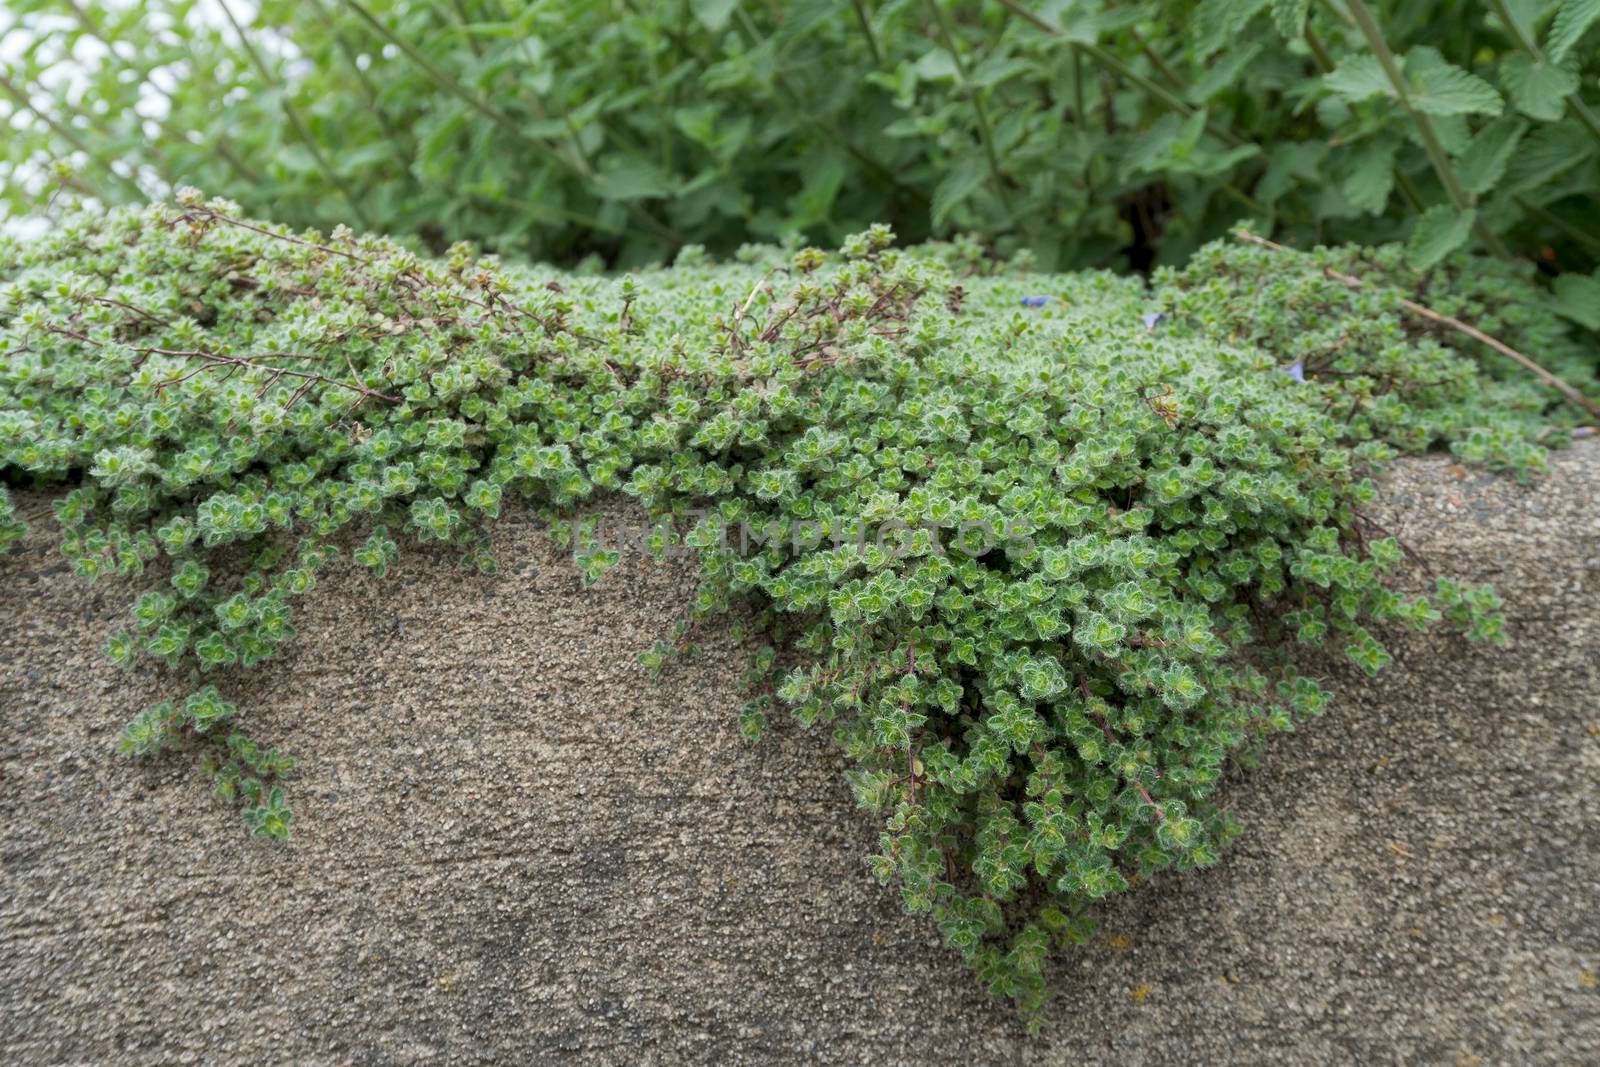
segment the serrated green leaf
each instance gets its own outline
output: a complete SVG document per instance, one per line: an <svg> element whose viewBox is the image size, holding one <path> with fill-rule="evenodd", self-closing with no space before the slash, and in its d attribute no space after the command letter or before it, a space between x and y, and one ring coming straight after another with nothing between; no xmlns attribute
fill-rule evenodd
<svg viewBox="0 0 1600 1067"><path fill-rule="evenodd" d="M1600 272L1588 276L1571 273L1561 275L1554 281L1555 310L1564 316L1590 329L1600 330Z"/></svg>
<svg viewBox="0 0 1600 1067"><path fill-rule="evenodd" d="M976 87L987 88L1001 84L1017 76L1034 70L1035 64L1028 60L1017 57L1004 58L995 56L984 61L971 70L967 80L969 85Z"/></svg>
<svg viewBox="0 0 1600 1067"><path fill-rule="evenodd" d="M951 53L943 49L932 49L925 53L917 62L913 68L921 81L934 82L956 79L959 74L959 67Z"/></svg>
<svg viewBox="0 0 1600 1067"><path fill-rule="evenodd" d="M1264 47L1259 41L1247 46L1231 49L1204 74L1190 85L1185 95L1191 103L1198 105L1205 103L1225 89L1231 87L1245 70L1252 64Z"/></svg>
<svg viewBox="0 0 1600 1067"><path fill-rule="evenodd" d="M1394 183L1394 162L1398 144L1393 141L1373 141L1362 145L1351 153L1351 169L1340 184L1340 188L1347 200L1361 211L1371 214L1381 213L1386 206Z"/></svg>
<svg viewBox="0 0 1600 1067"><path fill-rule="evenodd" d="M1555 121L1561 118L1566 109L1566 98L1579 88L1579 76L1576 67L1570 64L1556 64L1547 60L1536 62L1526 54L1518 53L1507 57L1501 67L1501 80L1518 110L1531 117L1543 121Z"/></svg>
<svg viewBox="0 0 1600 1067"><path fill-rule="evenodd" d="M1302 179L1315 186L1323 180L1322 168L1330 150L1326 142L1321 140L1301 142L1285 141L1272 146L1266 171L1254 189L1254 195L1265 203L1272 203L1295 185L1295 179Z"/></svg>
<svg viewBox="0 0 1600 1067"><path fill-rule="evenodd" d="M1506 192L1523 192L1547 183L1588 159L1595 153L1595 143L1584 127L1571 119L1540 126L1526 137L1510 161L1501 184Z"/></svg>
<svg viewBox="0 0 1600 1067"><path fill-rule="evenodd" d="M1056 27L1060 31L1058 39L1081 44L1094 44L1108 33L1139 22L1147 16L1137 5L1127 5L1097 10L1091 4L1071 3L1056 15Z"/></svg>
<svg viewBox="0 0 1600 1067"><path fill-rule="evenodd" d="M1476 114L1499 115L1503 109L1503 101L1496 89L1487 81L1445 60L1436 50L1429 47L1417 47L1406 55L1406 74L1413 86L1410 96L1412 106L1423 113L1436 116Z"/></svg>
<svg viewBox="0 0 1600 1067"><path fill-rule="evenodd" d="M1369 53L1355 53L1345 57L1334 70L1323 76L1324 85L1348 101L1357 102L1378 95L1393 95L1393 88L1377 58Z"/></svg>
<svg viewBox="0 0 1600 1067"><path fill-rule="evenodd" d="M816 154L808 167L803 187L791 202L791 214L788 224L791 229L802 231L826 220L847 174L847 163L842 151L837 149Z"/></svg>
<svg viewBox="0 0 1600 1067"><path fill-rule="evenodd" d="M1431 120L1433 131L1438 142L1445 151L1453 157L1465 152L1472 139L1472 130L1465 115L1456 114L1436 116ZM1408 135L1420 146L1425 144L1414 124L1408 124Z"/></svg>
<svg viewBox="0 0 1600 1067"><path fill-rule="evenodd" d="M1351 104L1339 95L1327 95L1316 101L1315 112L1319 123L1325 128L1331 130L1339 130L1352 120Z"/></svg>
<svg viewBox="0 0 1600 1067"><path fill-rule="evenodd" d="M1238 34L1252 18L1268 4L1269 0L1202 0L1192 16L1190 35L1196 54L1203 58L1208 57L1234 42Z"/></svg>
<svg viewBox="0 0 1600 1067"><path fill-rule="evenodd" d="M1547 57L1550 62L1559 64L1564 61L1586 32L1600 17L1600 0L1563 0L1549 31L1545 46Z"/></svg>
<svg viewBox="0 0 1600 1067"><path fill-rule="evenodd" d="M1311 0L1271 0L1271 13L1274 24L1282 37L1288 41L1297 41L1303 34Z"/></svg>
<svg viewBox="0 0 1600 1067"><path fill-rule="evenodd" d="M1141 133L1126 152L1121 161L1121 174L1126 179L1148 170L1158 169L1161 162L1167 158L1175 142L1181 135L1184 122L1178 115L1170 112Z"/></svg>
<svg viewBox="0 0 1600 1067"><path fill-rule="evenodd" d="M1471 233L1476 217L1475 209L1460 211L1449 205L1436 205L1419 216L1408 241L1407 257L1413 265L1420 269L1430 269L1447 255L1465 244Z"/></svg>
<svg viewBox="0 0 1600 1067"><path fill-rule="evenodd" d="M1209 176L1222 173L1261 153L1260 147L1253 144L1244 144L1225 149L1219 152L1203 151L1192 156L1182 168L1183 172L1203 176Z"/></svg>
<svg viewBox="0 0 1600 1067"><path fill-rule="evenodd" d="M596 176L593 182L594 191L601 199L620 202L668 195L671 190L671 179L654 164L637 158L624 158L617 161Z"/></svg>
<svg viewBox="0 0 1600 1067"><path fill-rule="evenodd" d="M1463 188L1472 196L1481 196L1495 186L1504 173L1512 153L1528 128L1527 122L1508 116L1491 123L1478 132L1456 162L1457 177Z"/></svg>
<svg viewBox="0 0 1600 1067"><path fill-rule="evenodd" d="M953 166L936 187L931 198L931 220L936 229L945 222L950 213L982 185L987 175L987 167L977 156L970 156Z"/></svg>

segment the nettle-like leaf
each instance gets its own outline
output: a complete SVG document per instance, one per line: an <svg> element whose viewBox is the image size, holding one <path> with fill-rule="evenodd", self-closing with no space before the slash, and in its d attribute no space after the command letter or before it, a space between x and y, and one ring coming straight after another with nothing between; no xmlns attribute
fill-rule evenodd
<svg viewBox="0 0 1600 1067"><path fill-rule="evenodd" d="M1490 123L1478 132L1456 161L1457 176L1464 190L1470 195L1480 196L1489 192L1500 181L1515 150L1529 127L1526 122L1507 116Z"/></svg>
<svg viewBox="0 0 1600 1067"><path fill-rule="evenodd" d="M1559 313L1591 330L1600 330L1600 272L1588 276L1569 272L1558 277L1554 284L1555 308Z"/></svg>
<svg viewBox="0 0 1600 1067"><path fill-rule="evenodd" d="M1310 7L1310 0L1271 0L1271 14L1275 26L1285 41L1298 42L1303 35Z"/></svg>
<svg viewBox="0 0 1600 1067"><path fill-rule="evenodd" d="M1394 163L1399 144L1395 141L1385 139L1366 142L1349 155L1349 170L1340 184L1340 189L1353 206L1368 213L1378 213L1384 209L1394 184Z"/></svg>
<svg viewBox="0 0 1600 1067"><path fill-rule="evenodd" d="M635 159L617 160L596 175L593 184L596 194L606 200L624 202L669 195L672 190L671 178L650 160Z"/></svg>
<svg viewBox="0 0 1600 1067"><path fill-rule="evenodd" d="M957 162L935 188L931 203L931 220L936 227L941 226L948 220L952 212L982 186L989 176L984 159L974 154Z"/></svg>
<svg viewBox="0 0 1600 1067"><path fill-rule="evenodd" d="M1234 41L1240 31L1255 15L1268 7L1271 0L1202 0L1194 10L1191 26L1195 49L1200 56L1208 57Z"/></svg>
<svg viewBox="0 0 1600 1067"><path fill-rule="evenodd" d="M1445 256L1462 247L1470 237L1476 217L1475 209L1458 210L1448 205L1435 205L1418 218L1407 244L1407 259L1419 269L1428 269L1440 262Z"/></svg>
<svg viewBox="0 0 1600 1067"><path fill-rule="evenodd" d="M1571 56L1588 29L1600 20L1600 0L1563 0L1549 29L1544 48L1550 63L1561 64Z"/></svg>
<svg viewBox="0 0 1600 1067"><path fill-rule="evenodd" d="M1414 88L1410 95L1411 106L1422 112L1436 116L1468 115L1473 114L1499 115L1503 109L1503 100L1493 86L1483 79L1445 60L1436 49L1424 46L1410 50L1406 55L1405 71Z"/></svg>
<svg viewBox="0 0 1600 1067"><path fill-rule="evenodd" d="M1375 96L1395 96L1394 88L1377 57L1366 51L1348 54L1335 68L1323 77L1323 83L1330 89L1352 103L1363 101Z"/></svg>
<svg viewBox="0 0 1600 1067"><path fill-rule="evenodd" d="M739 0L694 0L691 6L695 16L708 31L717 32L726 27L739 4Z"/></svg>
<svg viewBox="0 0 1600 1067"><path fill-rule="evenodd" d="M1504 59L1501 68L1501 80L1517 109L1530 117L1544 121L1560 120L1566 109L1566 98L1578 89L1580 81L1576 64L1554 62L1548 59L1537 61L1523 53L1515 53Z"/></svg>
<svg viewBox="0 0 1600 1067"><path fill-rule="evenodd" d="M1560 122L1540 125L1525 136L1508 162L1500 187L1501 191L1509 193L1525 192L1548 184L1594 157L1597 152L1596 142L1582 124L1572 119L1564 119Z"/></svg>

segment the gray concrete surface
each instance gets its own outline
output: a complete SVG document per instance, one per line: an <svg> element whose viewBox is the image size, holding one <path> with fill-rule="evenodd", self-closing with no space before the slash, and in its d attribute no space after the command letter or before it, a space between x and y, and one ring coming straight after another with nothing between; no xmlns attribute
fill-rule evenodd
<svg viewBox="0 0 1600 1067"><path fill-rule="evenodd" d="M1600 1046L1600 444L1559 454L1551 477L1525 488L1433 458L1400 463L1386 490L1383 519L1442 570L1495 581L1508 600L1512 646L1485 650L1442 634L1396 638L1397 664L1374 683L1336 667L1339 702L1328 717L1274 743L1260 769L1232 776L1225 792L1246 833L1215 869L1158 878L1104 907L1101 934L1059 969L1060 995L1042 1035L1032 1040L862 867L875 829L852 805L826 740L786 725L752 746L735 729L742 654L725 632L706 634L707 659L651 680L633 658L688 601L685 571L629 556L598 590L582 592L570 560L526 521L498 525L499 576L467 577L448 560L410 554L387 582L348 572L326 579L295 620L303 635L286 656L242 680L254 733L299 755L294 844L281 850L248 838L183 757L132 767L110 751L122 721L165 684L110 668L99 649L129 601L126 586L81 586L61 564L48 520L0 564L0 819L0 1026L7 1063L664 1063L1597 1064ZM45 498L23 495L23 510L43 515Z"/></svg>

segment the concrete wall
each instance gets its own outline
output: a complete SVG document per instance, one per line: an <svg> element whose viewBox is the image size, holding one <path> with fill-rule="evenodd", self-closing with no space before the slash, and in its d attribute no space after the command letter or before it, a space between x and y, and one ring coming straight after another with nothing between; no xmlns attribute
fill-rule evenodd
<svg viewBox="0 0 1600 1067"><path fill-rule="evenodd" d="M1386 490L1383 519L1441 571L1495 581L1508 601L1512 647L1487 650L1441 634L1396 639L1397 664L1375 683L1333 667L1340 702L1326 718L1273 744L1261 769L1232 778L1225 795L1247 831L1217 868L1144 885L1104 908L1102 934L1059 969L1060 995L1042 1037L1032 1040L862 867L875 827L853 807L826 739L785 724L753 746L735 730L743 655L724 631L705 634L706 659L651 680L633 659L688 602L686 571L630 556L597 590L581 591L571 561L531 525L508 518L496 531L502 574L469 578L447 559L408 555L387 582L348 572L327 578L295 619L302 637L283 658L243 679L253 733L299 756L294 843L280 850L250 839L181 755L136 768L110 752L121 723L150 696L174 694L180 683L116 672L99 651L130 600L125 586L85 587L64 570L46 517L0 567L0 820L0 1029L9 1062L590 1063L1599 1063L1600 1047L1600 445L1559 453L1552 477L1525 488L1432 458L1400 463ZM45 516L45 498L23 495L24 510Z"/></svg>

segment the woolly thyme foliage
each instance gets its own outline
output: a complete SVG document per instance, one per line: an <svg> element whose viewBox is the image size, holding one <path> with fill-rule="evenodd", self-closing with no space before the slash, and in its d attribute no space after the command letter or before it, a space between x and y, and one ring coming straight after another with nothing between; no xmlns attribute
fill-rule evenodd
<svg viewBox="0 0 1600 1067"><path fill-rule="evenodd" d="M1448 330L1437 330L1398 311L1398 297L1420 293L1439 313L1457 316L1524 352L1534 352L1546 368L1593 396L1600 396L1593 350L1579 342L1532 294L1532 265L1458 257L1427 273L1410 269L1399 245L1373 250L1321 249L1288 270L1280 252L1217 244L1201 250L1183 270L1164 269L1156 275L1156 293L1175 333L1265 350L1303 376L1340 385L1322 400L1350 424L1342 433L1358 438L1376 437L1411 452L1444 442L1462 459L1524 474L1543 468L1545 449L1527 431L1530 419L1548 417L1560 428L1574 424L1574 409L1551 409L1551 393L1510 361ZM1367 288L1355 291L1305 266L1304 261L1369 280ZM1567 435L1550 434L1547 443L1560 444ZM1469 360L1461 360L1462 345L1471 346Z"/></svg>
<svg viewBox="0 0 1600 1067"><path fill-rule="evenodd" d="M0 552L5 549L25 535L26 526L15 514L14 506L8 491L4 486L0 486Z"/></svg>
<svg viewBox="0 0 1600 1067"><path fill-rule="evenodd" d="M1342 374L1281 374L1287 334L1259 343L1228 324L1251 319L1255 295L1228 281L1260 266L1252 252L1219 248L1156 294L1172 321L1162 322L1137 282L1104 275L957 274L961 250L894 251L884 228L851 239L840 257L751 249L739 265L685 264L621 281L501 270L462 251L430 262L380 238L271 234L192 194L177 205L73 217L33 243L0 239L0 466L9 480L76 484L55 507L78 573L142 575L145 589L107 649L122 664L153 656L185 695L140 712L123 733L128 754L197 746L219 797L240 802L253 831L281 839L291 819L278 785L292 762L248 737L227 689L292 636L293 604L346 542L358 563L383 573L406 538L456 545L466 565L488 569L483 520L517 500L559 517L598 493L625 490L649 508L654 546L695 550L703 567L693 612L642 658L663 667L704 619L750 597L779 641L756 657L742 728L756 735L776 707L829 730L851 758L855 794L884 821L873 870L932 920L992 990L1036 1010L1051 949L1086 937L1086 905L1160 869L1209 865L1238 828L1211 800L1228 753L1324 711L1329 695L1290 666L1278 635L1335 644L1371 671L1386 661L1374 624L1428 625L1442 615L1486 638L1499 626L1491 592L1443 585L1437 607L1384 585L1402 550L1360 516L1372 461L1476 424L1494 381L1434 339L1370 329L1365 306L1328 298L1317 318L1343 321ZM1496 421L1493 457L1528 467L1544 418L1532 399ZM585 522L566 527L587 577L598 578L617 556Z"/></svg>

